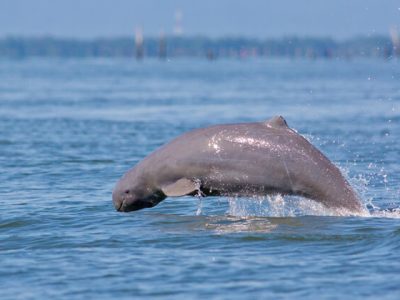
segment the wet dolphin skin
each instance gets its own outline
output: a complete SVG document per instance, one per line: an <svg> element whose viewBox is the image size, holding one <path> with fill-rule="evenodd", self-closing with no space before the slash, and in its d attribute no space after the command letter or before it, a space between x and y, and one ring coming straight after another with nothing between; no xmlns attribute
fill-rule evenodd
<svg viewBox="0 0 400 300"><path fill-rule="evenodd" d="M112 195L115 208L119 211L132 211L155 206L167 197L202 194L202 195L245 196L277 194L303 196L321 203L327 207L357 213L362 212L362 206L358 196L336 166L316 148L304 138L288 126L284 118L278 116L264 122L219 125L190 131L176 138L153 152L131 169L117 182Z"/></svg>

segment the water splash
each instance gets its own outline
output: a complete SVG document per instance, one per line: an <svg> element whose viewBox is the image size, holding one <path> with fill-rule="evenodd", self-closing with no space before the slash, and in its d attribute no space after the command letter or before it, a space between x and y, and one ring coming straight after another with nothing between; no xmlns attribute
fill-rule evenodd
<svg viewBox="0 0 400 300"><path fill-rule="evenodd" d="M198 200L197 208L196 212L196 216L198 216L202 215L203 211L202 198L201 196L197 196Z"/></svg>
<svg viewBox="0 0 400 300"><path fill-rule="evenodd" d="M343 165L336 163L335 164L357 193L365 209L365 213L361 215L364 217L400 218L400 205L398 201L400 194L400 190L397 190L391 186L389 171L379 162L370 162L363 169L362 173L353 175L349 175L351 174L349 165L357 166L360 162L353 161L353 162L348 161ZM317 137L307 134L309 135L303 135L310 143L314 143L321 146L329 142L328 141L324 141ZM389 206L387 202L389 199L394 200ZM341 144L340 147L345 147L345 144ZM382 204L380 200L385 200Z"/></svg>
<svg viewBox="0 0 400 300"><path fill-rule="evenodd" d="M376 200L378 197L382 197L381 191L378 190L374 192L376 190L376 186L372 182L374 181L379 183L384 186L385 198L390 198L387 196L394 196L395 191L391 190L388 186L388 175L386 170L374 163L370 163L368 166L368 172L365 174L359 174L350 178L348 168L340 167L342 173L359 195L363 205L367 209L368 213L364 217L396 218L400 218L400 207L398 203L392 203L391 206L384 203L382 205L378 205Z"/></svg>
<svg viewBox="0 0 400 300"><path fill-rule="evenodd" d="M267 195L269 196L256 196L248 198L228 198L229 205L228 214L232 216L246 217L246 216L269 217L287 217L308 216L312 215L317 216L348 216L355 215L354 213L344 209L328 208L322 204L309 199L297 196Z"/></svg>
<svg viewBox="0 0 400 300"><path fill-rule="evenodd" d="M375 163L370 163L366 169L366 173L351 175L350 169L348 165L352 163L356 166L356 162L347 162L343 165L336 163L336 165L347 180L358 194L364 209L361 213L355 212L340 208L329 208L316 201L297 196L288 196L276 195L241 197L234 197L228 198L228 202L229 206L227 212L229 216L247 219L253 217L286 217L309 216L347 216L370 217L395 218L400 218L400 205L391 208L381 207L376 204L381 196L380 190L375 188L376 184L384 187L384 192L393 192L389 187L388 172L382 167ZM202 199L203 195L200 189L201 183L199 180L196 184L197 189L198 205L196 215L202 215L203 211L203 206ZM302 135L311 143L315 142L320 145L324 143L323 141L310 135ZM245 139L235 141L241 143L255 143L258 141ZM338 144L343 148L346 144Z"/></svg>
<svg viewBox="0 0 400 300"><path fill-rule="evenodd" d="M296 196L290 196L275 195L271 196L256 197L244 198L228 198L229 207L227 213L229 216L245 218L252 217L288 217L311 216L349 216L364 217L393 218L400 218L400 207L388 208L381 208L377 206L369 204L367 205L362 213L355 213L345 209L333 208L329 208L318 202L308 199Z"/></svg>
<svg viewBox="0 0 400 300"><path fill-rule="evenodd" d="M369 190L369 185L371 181L371 176L360 174L356 176L350 177L348 167L338 166L343 175L350 183L360 197L364 210L362 213L355 213L346 209L338 208L329 208L318 202L313 200L298 196L285 196L279 195L255 196L246 198L234 197L228 198L229 206L228 211L228 215L242 217L287 217L310 216L348 216L369 217L400 218L400 207L386 208L381 208L375 204ZM383 175L379 172L378 176Z"/></svg>
<svg viewBox="0 0 400 300"><path fill-rule="evenodd" d="M370 212L370 217L383 218L389 218L396 219L400 219L400 209L398 206L397 208L389 209L381 209L379 208L374 210Z"/></svg>
<svg viewBox="0 0 400 300"><path fill-rule="evenodd" d="M329 208L318 202L313 200L298 196L267 195L263 196L256 195L248 197L231 197L227 198L229 206L227 212L228 216L243 218L260 217L288 217L311 216L346 216L369 217L396 218L400 218L400 207L382 208L376 205L369 189L371 180L371 176L360 174L350 177L348 167L338 166L344 176L356 191L359 196L364 208L363 212L356 212L341 208ZM199 203L196 215L202 214L202 206L201 197L203 196L199 188L198 191Z"/></svg>
<svg viewBox="0 0 400 300"><path fill-rule="evenodd" d="M202 199L204 195L201 190L201 181L197 179L198 180L195 180L196 189L197 193L196 196L198 199L198 205L196 213L197 216L202 215L203 207L202 203Z"/></svg>
<svg viewBox="0 0 400 300"><path fill-rule="evenodd" d="M348 216L367 217L390 218L400 218L400 209L399 205L393 205L389 208L385 206L381 207L376 204L370 190L370 183L373 178L369 175L359 174L350 178L348 167L338 166L342 173L359 195L364 209L361 213L342 208L329 208L318 202L313 200L298 196L267 195L263 196L256 195L248 197L228 197L228 207L227 212L228 216L243 218L260 217L288 217L311 216ZM201 192L198 189L199 204L196 215L202 214ZM381 176L380 172L377 176Z"/></svg>

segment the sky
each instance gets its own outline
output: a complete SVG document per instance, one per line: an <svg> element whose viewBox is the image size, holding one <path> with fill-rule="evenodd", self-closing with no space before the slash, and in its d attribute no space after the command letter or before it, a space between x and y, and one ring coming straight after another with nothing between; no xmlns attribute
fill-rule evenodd
<svg viewBox="0 0 400 300"><path fill-rule="evenodd" d="M400 0L251 0L85 0L0 0L0 37L11 36L50 36L76 38L114 37L134 35L135 28L142 28L144 35L155 36L163 32L167 34L173 34L177 10L182 14L181 25L184 35L190 36L199 34L212 37L231 36L244 36L260 38L271 38L291 35L319 37L330 37L338 39L344 39L359 35L388 34L390 26L400 27Z"/></svg>

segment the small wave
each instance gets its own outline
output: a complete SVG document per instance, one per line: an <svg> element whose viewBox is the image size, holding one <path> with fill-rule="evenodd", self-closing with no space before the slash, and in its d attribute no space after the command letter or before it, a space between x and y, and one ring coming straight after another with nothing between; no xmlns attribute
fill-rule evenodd
<svg viewBox="0 0 400 300"><path fill-rule="evenodd" d="M66 159L62 162L67 163L69 163L73 164L77 163L82 164L82 163L93 164L110 164L115 162L114 160L110 159Z"/></svg>
<svg viewBox="0 0 400 300"><path fill-rule="evenodd" d="M278 226L278 224L272 224L269 220L265 218L255 217L243 217L227 216L222 219L220 218L207 223L205 226L206 228L214 231L218 234L235 233L242 233L246 232L259 233L268 233L274 231Z"/></svg>
<svg viewBox="0 0 400 300"><path fill-rule="evenodd" d="M9 140L0 140L0 145L12 145L13 143L13 141Z"/></svg>

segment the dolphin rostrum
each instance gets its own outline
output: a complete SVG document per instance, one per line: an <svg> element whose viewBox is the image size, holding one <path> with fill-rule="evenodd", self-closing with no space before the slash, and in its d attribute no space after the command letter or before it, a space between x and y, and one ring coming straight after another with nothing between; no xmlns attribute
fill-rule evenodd
<svg viewBox="0 0 400 300"><path fill-rule="evenodd" d="M248 196L274 194L303 196L321 203L328 208L354 213L360 213L364 210L358 196L336 166L325 156L304 138L288 126L284 118L279 116L265 122L219 125L191 131L176 138L153 152L126 173L115 186L112 196L115 208L119 211L132 211L155 206L167 197L199 194L203 195Z"/></svg>

